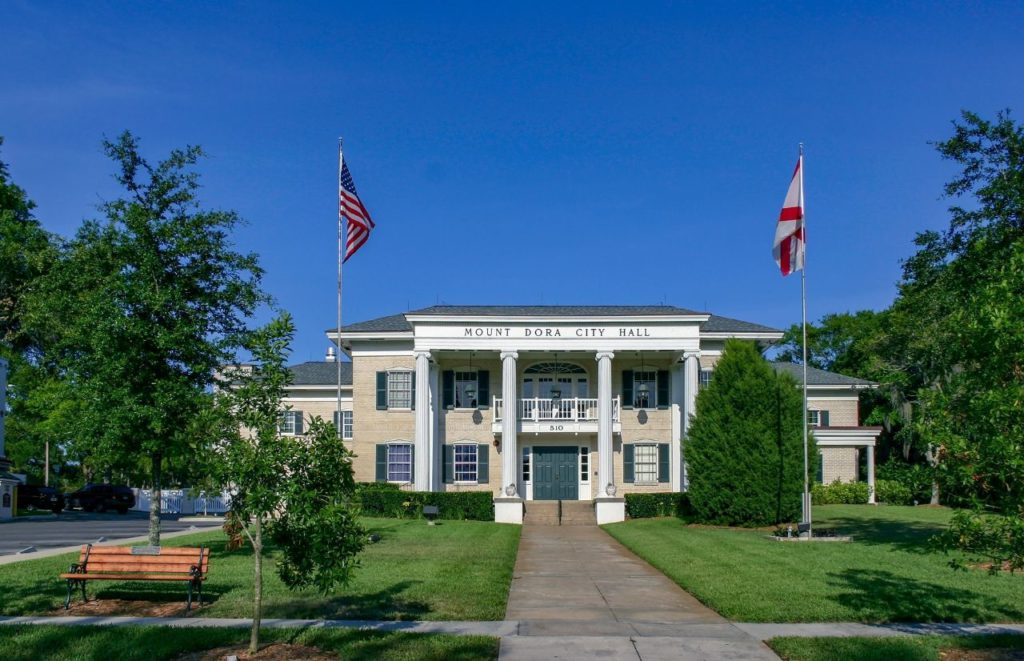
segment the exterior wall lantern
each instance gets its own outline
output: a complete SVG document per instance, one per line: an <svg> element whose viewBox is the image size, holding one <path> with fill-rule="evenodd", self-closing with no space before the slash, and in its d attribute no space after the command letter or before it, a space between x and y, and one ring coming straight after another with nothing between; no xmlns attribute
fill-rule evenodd
<svg viewBox="0 0 1024 661"><path fill-rule="evenodd" d="M550 392L552 399L558 401L561 397L561 388L559 384L559 366L557 358L557 353L554 354L555 362L555 370L552 387Z"/></svg>
<svg viewBox="0 0 1024 661"><path fill-rule="evenodd" d="M475 383L470 383L465 389L465 394L468 400L471 402L476 398L477 393L477 389ZM470 361L469 372L473 374L473 366L472 362L473 354L471 351L470 356Z"/></svg>

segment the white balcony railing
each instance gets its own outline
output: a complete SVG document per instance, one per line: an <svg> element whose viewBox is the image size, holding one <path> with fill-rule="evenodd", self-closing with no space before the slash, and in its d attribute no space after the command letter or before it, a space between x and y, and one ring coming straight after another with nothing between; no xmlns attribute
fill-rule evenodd
<svg viewBox="0 0 1024 661"><path fill-rule="evenodd" d="M580 422L598 422L598 398L524 398L518 400L517 415L519 420L540 422L553 421ZM502 420L504 413L504 399L496 397L493 402L494 421L498 422ZM612 399L612 422L620 422L620 400L617 396Z"/></svg>

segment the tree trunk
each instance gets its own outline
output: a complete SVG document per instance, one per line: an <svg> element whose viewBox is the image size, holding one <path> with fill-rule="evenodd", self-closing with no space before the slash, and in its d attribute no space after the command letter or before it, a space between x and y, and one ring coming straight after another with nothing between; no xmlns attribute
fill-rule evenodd
<svg viewBox="0 0 1024 661"><path fill-rule="evenodd" d="M153 483L151 491L148 542L150 546L160 546L161 508L161 471L162 455L157 453L152 456L152 463Z"/></svg>
<svg viewBox="0 0 1024 661"><path fill-rule="evenodd" d="M940 490L938 481L933 479L931 491L930 505L939 505Z"/></svg>
<svg viewBox="0 0 1024 661"><path fill-rule="evenodd" d="M255 573L254 578L254 589L253 614L249 648L250 654L254 654L258 651L259 641L259 632L261 623L262 601L262 529L260 517L254 517L252 540L253 544Z"/></svg>

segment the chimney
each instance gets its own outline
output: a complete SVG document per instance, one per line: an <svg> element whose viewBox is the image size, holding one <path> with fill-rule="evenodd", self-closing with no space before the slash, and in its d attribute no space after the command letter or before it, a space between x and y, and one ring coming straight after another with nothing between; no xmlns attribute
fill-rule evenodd
<svg viewBox="0 0 1024 661"><path fill-rule="evenodd" d="M332 363L336 361L336 354L334 346L330 346L327 350L325 358L325 362Z"/></svg>

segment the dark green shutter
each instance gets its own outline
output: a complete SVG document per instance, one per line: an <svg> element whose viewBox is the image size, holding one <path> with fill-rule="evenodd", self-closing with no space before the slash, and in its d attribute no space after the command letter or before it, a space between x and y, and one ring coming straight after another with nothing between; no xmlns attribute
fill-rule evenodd
<svg viewBox="0 0 1024 661"><path fill-rule="evenodd" d="M634 445L630 444L623 444L623 481L627 483L632 483L635 481L634 476Z"/></svg>
<svg viewBox="0 0 1024 661"><path fill-rule="evenodd" d="M415 483L415 446L410 445L410 483Z"/></svg>
<svg viewBox="0 0 1024 661"><path fill-rule="evenodd" d="M443 483L450 484L454 482L454 446L448 445L444 445L442 449L443 453Z"/></svg>
<svg viewBox="0 0 1024 661"><path fill-rule="evenodd" d="M670 402L670 375L668 370L659 370L657 373L657 408L662 409L668 409Z"/></svg>
<svg viewBox="0 0 1024 661"><path fill-rule="evenodd" d="M659 483L666 483L670 481L670 446L666 443L662 443L658 445L658 479Z"/></svg>
<svg viewBox="0 0 1024 661"><path fill-rule="evenodd" d="M342 423L341 418L341 412L337 410L333 412L333 417L334 425L338 433L339 437L341 436Z"/></svg>
<svg viewBox="0 0 1024 661"><path fill-rule="evenodd" d="M817 472L816 479L819 484L823 483L824 475L823 456L820 449L817 454Z"/></svg>
<svg viewBox="0 0 1024 661"><path fill-rule="evenodd" d="M634 408L634 397L633 393L634 387L634 374L633 370L624 370L622 373L622 408L629 409Z"/></svg>
<svg viewBox="0 0 1024 661"><path fill-rule="evenodd" d="M443 400L442 404L445 409L454 407L455 399L455 375L453 370L446 370L442 372L442 380Z"/></svg>
<svg viewBox="0 0 1024 661"><path fill-rule="evenodd" d="M478 404L478 408L489 408L490 402L490 394L489 389L490 385L489 378L489 370L480 370L477 372L478 388L478 393L477 398Z"/></svg>
<svg viewBox="0 0 1024 661"><path fill-rule="evenodd" d="M477 480L479 484L489 483L489 446L486 444L478 444L478 451Z"/></svg>
<svg viewBox="0 0 1024 661"><path fill-rule="evenodd" d="M410 409L415 410L416 408L416 396L417 374L413 371L411 378L411 392Z"/></svg>
<svg viewBox="0 0 1024 661"><path fill-rule="evenodd" d="M295 435L302 435L304 432L304 413L300 410L294 410L290 413L292 413L294 421Z"/></svg>
<svg viewBox="0 0 1024 661"><path fill-rule="evenodd" d="M829 411L825 410L821 410L819 413L819 420L820 426L825 427L829 427Z"/></svg>
<svg viewBox="0 0 1024 661"><path fill-rule="evenodd" d="M382 482L387 480L387 444L378 444L376 447L376 481Z"/></svg>
<svg viewBox="0 0 1024 661"><path fill-rule="evenodd" d="M386 371L381 371L376 373L376 410L387 410L388 406L387 397L387 387L388 375Z"/></svg>

